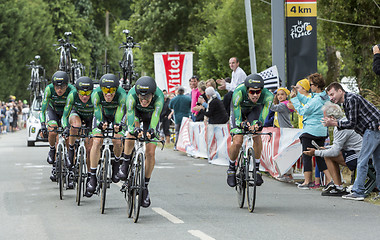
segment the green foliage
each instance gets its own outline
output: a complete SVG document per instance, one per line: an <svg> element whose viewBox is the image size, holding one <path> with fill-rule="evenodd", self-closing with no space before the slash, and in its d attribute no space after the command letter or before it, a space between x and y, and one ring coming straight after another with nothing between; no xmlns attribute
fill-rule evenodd
<svg viewBox="0 0 380 240"><path fill-rule="evenodd" d="M374 44L379 43L380 33L376 28L353 26L352 25L340 24L324 21L318 21L321 29L321 34L325 40L326 46L334 46L336 50L341 52L343 63L343 67L341 70L341 76L356 76L358 85L361 90L366 89L373 89L378 95L380 92L380 86L379 77L374 74L372 70L372 66L373 54L371 48ZM327 0L320 0L318 3L318 15L322 18L343 22L366 25L373 25L377 26L380 21L379 9L373 1L359 0L337 0L333 1Z"/></svg>
<svg viewBox="0 0 380 240"><path fill-rule="evenodd" d="M215 29L202 40L197 49L199 52L200 59L198 64L200 75L203 79L226 77L231 75L231 71L228 64L229 59L234 56L239 57L240 65L249 75L250 71L250 64L244 2L242 1L227 0L227 1L218 1L209 3L206 7L206 21L211 24L215 25ZM260 1L251 1L252 6L253 26L255 45L257 68L259 72L271 66L271 29L270 6Z"/></svg>

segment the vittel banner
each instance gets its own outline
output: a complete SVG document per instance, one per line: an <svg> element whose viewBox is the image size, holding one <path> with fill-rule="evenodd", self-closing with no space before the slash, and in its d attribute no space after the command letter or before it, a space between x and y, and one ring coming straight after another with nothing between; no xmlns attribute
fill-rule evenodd
<svg viewBox="0 0 380 240"><path fill-rule="evenodd" d="M286 8L286 38L287 60L287 87L295 85L297 81L308 76L308 75L317 71L317 4L316 0L286 0L285 10Z"/></svg>
<svg viewBox="0 0 380 240"><path fill-rule="evenodd" d="M170 93L174 93L179 86L185 87L186 91L190 91L189 84L188 80L192 77L193 73L193 52L164 52L162 53L154 53L155 71L155 77L158 87L162 90L166 90Z"/></svg>

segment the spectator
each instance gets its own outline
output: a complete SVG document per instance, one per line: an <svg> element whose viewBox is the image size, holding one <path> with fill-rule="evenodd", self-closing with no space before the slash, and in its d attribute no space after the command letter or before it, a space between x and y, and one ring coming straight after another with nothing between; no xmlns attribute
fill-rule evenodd
<svg viewBox="0 0 380 240"><path fill-rule="evenodd" d="M380 51L379 46L377 43L374 47L373 45L373 55L374 53L373 62L373 71L376 73L374 74L380 75Z"/></svg>
<svg viewBox="0 0 380 240"><path fill-rule="evenodd" d="M206 88L211 87L213 87L215 91L216 97L217 95L217 98L221 100L221 97L218 91L216 91L216 83L214 79L208 79L206 82Z"/></svg>
<svg viewBox="0 0 380 240"><path fill-rule="evenodd" d="M290 93L289 89L283 88L278 88L272 104L270 110L275 112L274 117L274 126L276 127L287 128L291 128L293 127L290 120L290 115L294 110L292 103L287 100L288 96Z"/></svg>
<svg viewBox="0 0 380 240"><path fill-rule="evenodd" d="M18 113L17 120L17 128L18 130L23 128L22 121L22 116L23 102L20 100L18 100L17 105L17 111L18 109L17 115Z"/></svg>
<svg viewBox="0 0 380 240"><path fill-rule="evenodd" d="M341 196L346 194L346 190L343 188L342 183L339 165L346 166L352 171L356 169L357 161L362 144L362 137L352 129L345 129L339 131L337 127L334 127L334 133L333 131L334 140L333 145L326 149L317 150L314 148L309 148L304 153L310 156L317 156L324 157L327 166L333 180L329 183L326 186L322 191L322 196ZM347 119L339 105L334 104L330 102L326 102L322 109L325 117L333 118L339 121L339 120L346 121Z"/></svg>
<svg viewBox="0 0 380 240"><path fill-rule="evenodd" d="M207 108L207 101L208 101L207 97L205 93L206 88L206 84L205 81L200 81L198 84L198 91L199 91L201 95L198 98L198 100L195 107L194 107L191 109L197 111L195 120L196 122L203 121L204 119L204 113L200 113L199 110L200 108L198 107L202 105L205 108Z"/></svg>
<svg viewBox="0 0 380 240"><path fill-rule="evenodd" d="M174 151L178 149L176 148L180 129L183 116L184 117L189 117L191 114L190 109L191 111L191 99L187 96L184 95L184 89L182 86L178 88L178 95L176 96L171 100L169 104L169 108L172 109L172 113L168 116L168 119L171 119L171 117L174 113L175 127L176 139L174 147Z"/></svg>
<svg viewBox="0 0 380 240"><path fill-rule="evenodd" d="M232 75L230 83L225 80L227 79L219 79L215 81L220 85L217 89L224 90L228 90L228 93L224 96L223 101L226 110L229 116L232 108L231 103L231 101L233 93L237 86L243 83L247 76L243 69L242 70L239 66L239 61L237 57L233 57L229 59L229 65L232 71Z"/></svg>
<svg viewBox="0 0 380 240"><path fill-rule="evenodd" d="M372 154L372 160L376 173L376 184L378 189L380 189L380 114L380 110L362 96L354 93L346 92L340 84L335 81L328 86L326 90L330 99L334 103L339 104L343 103L343 107L347 118L347 120L342 119L338 120L333 118L325 117L322 121L325 126L336 126L339 130L346 129L353 129L363 137L362 147L357 162L357 175L352 189L352 193L342 196L342 198L353 200L364 200L365 183L368 171L368 165L369 159Z"/></svg>
<svg viewBox="0 0 380 240"><path fill-rule="evenodd" d="M213 87L208 87L205 92L208 99L208 106L206 110L203 106L197 106L200 113L203 114L208 117L208 123L211 124L224 124L228 122L228 116L226 111L225 110L223 103L220 99L218 99L215 93L215 91Z"/></svg>
<svg viewBox="0 0 380 240"><path fill-rule="evenodd" d="M325 82L321 74L315 73L308 76L308 78L313 94L313 98L308 98L298 92L298 95L296 92L296 87L293 87L291 94L291 101L300 115L303 115L303 123L304 125L303 132L300 137L303 151L307 151L307 148L313 148L312 141L314 140L319 146L323 146L328 134L327 127L322 125L321 120L323 117L322 107L328 99L326 92L322 90L325 86ZM297 187L300 189L309 189L315 186L312 182L312 157L302 153L302 158L304 166L304 182ZM328 170L325 162L322 157L316 157L316 160L319 170L324 172L329 183L331 180L331 176ZM305 104L303 107L301 103Z"/></svg>
<svg viewBox="0 0 380 240"><path fill-rule="evenodd" d="M189 81L189 83L191 90L191 96L190 94L191 100L191 109L195 106L197 102L199 97L201 94L198 89L198 81L199 81L198 77L194 75ZM197 112L192 110L191 111L191 117L194 122L196 117Z"/></svg>
<svg viewBox="0 0 380 240"><path fill-rule="evenodd" d="M166 144L170 143L170 129L169 131L171 119L168 119L168 117L171 112L169 108L169 104L170 100L168 96L168 94L166 90L163 90L164 98L164 103L163 108L161 112L160 119L160 128L162 140L166 139L165 140Z"/></svg>

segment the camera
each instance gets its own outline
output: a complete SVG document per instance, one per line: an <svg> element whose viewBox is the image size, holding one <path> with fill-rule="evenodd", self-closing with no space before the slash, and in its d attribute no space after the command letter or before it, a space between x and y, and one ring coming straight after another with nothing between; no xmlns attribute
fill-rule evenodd
<svg viewBox="0 0 380 240"><path fill-rule="evenodd" d="M197 102L196 105L198 106L202 106L200 105L202 104Z"/></svg>

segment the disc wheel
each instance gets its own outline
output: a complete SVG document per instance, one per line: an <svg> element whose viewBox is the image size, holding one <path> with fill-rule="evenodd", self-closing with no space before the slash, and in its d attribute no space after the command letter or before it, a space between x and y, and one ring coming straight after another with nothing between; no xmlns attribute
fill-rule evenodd
<svg viewBox="0 0 380 240"><path fill-rule="evenodd" d="M101 175L101 212L103 215L105 208L107 185L108 186L107 180L108 170L108 165L110 158L110 151L105 151L103 162L102 170Z"/></svg>
<svg viewBox="0 0 380 240"><path fill-rule="evenodd" d="M63 165L63 158L64 156L63 152L63 148L62 147L58 147L58 149L56 157L56 170L57 180L59 188L59 192L60 200L64 199L63 198L63 187L64 183Z"/></svg>
<svg viewBox="0 0 380 240"><path fill-rule="evenodd" d="M140 210L142 203L143 199L142 198L142 191L145 184L145 179L144 158L145 158L143 154L139 153L137 157L136 169L134 181L135 188L133 188L133 209L132 214L134 222L135 223L138 221Z"/></svg>

